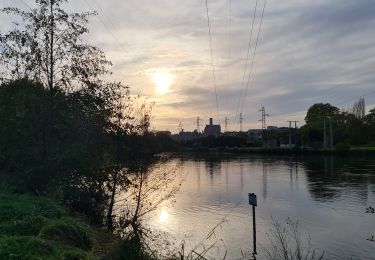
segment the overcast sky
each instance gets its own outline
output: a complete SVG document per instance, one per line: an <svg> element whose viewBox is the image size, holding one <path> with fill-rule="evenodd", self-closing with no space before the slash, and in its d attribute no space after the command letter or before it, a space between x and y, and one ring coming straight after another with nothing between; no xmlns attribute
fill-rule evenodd
<svg viewBox="0 0 375 260"><path fill-rule="evenodd" d="M229 0L208 0L217 88L219 113L217 112L212 72L205 0L73 0L66 6L69 12L95 9L100 14L90 20L88 41L104 50L113 64L114 78L131 86L132 93L145 95L155 102L153 114L153 127L159 130L170 130L176 133L180 120L186 130L193 130L196 117L200 116L206 124L209 117L213 117L215 123L223 123L225 115L229 117L229 130L239 130L238 116L241 106L241 91L251 27L256 0L232 0L231 17ZM375 103L375 91L369 94L375 87L375 0L268 0L266 6L251 78L243 108L244 128L259 128L260 109L263 105L269 115L267 125L287 126L287 120L298 120L302 124L306 110L315 102L328 102L341 108L351 106L357 98L364 97L369 110ZM173 77L169 92L165 94L158 93L153 80L153 75L158 72L168 73ZM251 63L264 0L259 0L249 61ZM28 8L21 0L0 0L0 8L13 5L23 8ZM12 19L1 14L0 31L7 30ZM24 0L28 5L33 6L33 0Z"/></svg>

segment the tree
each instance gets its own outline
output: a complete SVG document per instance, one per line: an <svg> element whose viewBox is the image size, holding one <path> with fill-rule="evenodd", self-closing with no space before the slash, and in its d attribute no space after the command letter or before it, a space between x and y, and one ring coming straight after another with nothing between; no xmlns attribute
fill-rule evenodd
<svg viewBox="0 0 375 260"><path fill-rule="evenodd" d="M104 111L113 109L113 99L122 91L128 89L120 83L108 83L103 81L100 76L109 73L108 68L111 64L101 50L84 42L82 37L89 32L87 26L88 20L95 12L76 13L68 14L61 6L69 0L35 0L36 8L29 11L24 11L14 7L2 8L3 13L10 14L20 17L22 22L20 24L16 23L16 28L0 36L0 66L3 76L2 80L6 81L25 78L42 84L49 92L49 97L46 101L47 106L43 120L43 159L44 171L47 175L50 171L49 166L52 162L54 156L52 150L57 146L56 142L59 131L54 123L58 112L58 103L57 96L63 92L72 93L82 90L82 97L88 98L87 103L92 102Z"/></svg>
<svg viewBox="0 0 375 260"><path fill-rule="evenodd" d="M357 102L355 102L352 109L352 113L353 113L355 117L362 121L364 119L366 111L365 106L365 102L364 98L360 98Z"/></svg>
<svg viewBox="0 0 375 260"><path fill-rule="evenodd" d="M3 13L19 16L22 20L21 24L16 23L16 29L10 31L4 35L0 34L0 61L3 68L3 80L8 80L26 78L40 82L49 89L51 93L59 89L67 91L88 86L100 86L99 76L108 73L107 67L111 64L100 49L83 42L82 38L88 32L87 25L89 17L96 14L95 12L77 13L69 14L61 8L61 4L69 0L35 0L37 8L29 11L23 11L18 8L10 7L2 9Z"/></svg>
<svg viewBox="0 0 375 260"><path fill-rule="evenodd" d="M108 229L113 229L113 210L115 202L115 197L118 191L118 186L122 187L126 189L129 183L130 182L126 176L128 173L124 168L127 162L139 156L138 152L142 150L139 143L137 145L138 147L134 149L128 149L133 147L129 144L129 140L136 139L140 135L144 135L149 130L151 109L146 102L140 101L138 97L131 97L127 88L126 91L116 92L115 95L110 95L111 100L110 104L112 104L110 117L111 123L106 130L113 138L114 149L111 166L108 169L109 173L108 178L107 187L110 193L110 199L107 212L107 225Z"/></svg>
<svg viewBox="0 0 375 260"><path fill-rule="evenodd" d="M370 126L373 126L374 128L375 124L375 108L371 109L367 115L366 115L364 119L365 119L365 123Z"/></svg>
<svg viewBox="0 0 375 260"><path fill-rule="evenodd" d="M171 166L167 164L169 158L163 158L159 161L151 158L148 162L134 162L128 169L131 174L129 174L129 181L130 185L123 196L123 200L117 202L122 205L122 214L120 215L118 224L125 237L131 228L131 235L141 236L148 229L143 229L141 223L143 218L147 215L155 211L159 206L172 198L176 193L178 191L183 180L178 175L178 169L181 165L181 162Z"/></svg>
<svg viewBox="0 0 375 260"><path fill-rule="evenodd" d="M332 116L337 116L340 112L339 108L335 107L328 103L316 103L308 109L307 114L305 118L306 124L310 124L323 121L323 117Z"/></svg>

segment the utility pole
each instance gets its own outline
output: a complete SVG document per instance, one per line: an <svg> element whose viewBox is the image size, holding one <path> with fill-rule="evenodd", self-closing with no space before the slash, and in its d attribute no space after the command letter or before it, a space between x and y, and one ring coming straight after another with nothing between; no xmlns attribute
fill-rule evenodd
<svg viewBox="0 0 375 260"><path fill-rule="evenodd" d="M183 125L181 121L178 126L179 133L181 133L183 130Z"/></svg>
<svg viewBox="0 0 375 260"><path fill-rule="evenodd" d="M242 129L243 120L243 116L241 112L240 115L240 120L239 118L240 122L239 120L240 126L240 132L242 132L243 128Z"/></svg>
<svg viewBox="0 0 375 260"><path fill-rule="evenodd" d="M299 121L288 121L289 123L289 148L291 148L292 142L292 123L294 123L295 127L295 132L297 129L297 122Z"/></svg>
<svg viewBox="0 0 375 260"><path fill-rule="evenodd" d="M200 132L200 128L202 120L202 118L201 120L199 116L198 115L196 122L196 129L199 134Z"/></svg>
<svg viewBox="0 0 375 260"><path fill-rule="evenodd" d="M333 134L332 121L332 117L328 117L330 121L330 148L333 149Z"/></svg>
<svg viewBox="0 0 375 260"><path fill-rule="evenodd" d="M291 127L292 121L288 121L289 123L289 148L291 148L292 140L292 128Z"/></svg>
<svg viewBox="0 0 375 260"><path fill-rule="evenodd" d="M325 116L323 117L324 129L324 148L327 148L328 146L327 132L326 127L326 120L328 117L330 126L329 125L330 136L329 145L330 149L333 149L333 131L332 120L332 116Z"/></svg>
<svg viewBox="0 0 375 260"><path fill-rule="evenodd" d="M270 116L267 113L266 115L266 111L264 107L261 107L263 108L258 111L261 112L261 120L258 120L262 122L262 129L265 130L267 129L266 122L266 117Z"/></svg>
<svg viewBox="0 0 375 260"><path fill-rule="evenodd" d="M227 128L229 123L229 121L228 117L225 117L224 124L225 128L225 132L227 132Z"/></svg>
<svg viewBox="0 0 375 260"><path fill-rule="evenodd" d="M323 147L326 148L327 147L326 132L326 117L323 117L324 123L324 136Z"/></svg>
<svg viewBox="0 0 375 260"><path fill-rule="evenodd" d="M262 122L262 126L263 138L263 145L266 145L266 132L267 128L266 121L266 117L269 116L266 112L265 107L263 107L258 111L261 112L261 120L258 120Z"/></svg>

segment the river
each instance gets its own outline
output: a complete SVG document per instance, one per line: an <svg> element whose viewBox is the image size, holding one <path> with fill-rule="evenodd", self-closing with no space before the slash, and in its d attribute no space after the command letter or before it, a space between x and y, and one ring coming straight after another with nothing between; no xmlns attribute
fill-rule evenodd
<svg viewBox="0 0 375 260"><path fill-rule="evenodd" d="M203 252L205 248L213 246L204 257L221 260L226 254L226 259L241 259L248 258L253 249L252 244L252 217L251 208L248 202L248 193L256 193L258 201L256 216L258 259L264 259L264 249L270 246L269 236L273 221L284 223L288 220L297 221L304 241L311 239L311 248L320 253L324 252L324 259L375 259L375 242L365 240L375 233L375 214L366 213L366 207L371 206L375 207L375 159L370 157L359 158L355 157L287 157L251 156L235 155L237 156L181 157L170 160L167 164L174 165L180 162L179 175L184 180L180 189L174 198L175 202L164 203L146 222L148 226L177 247L184 241L186 253L194 249L198 252Z"/></svg>

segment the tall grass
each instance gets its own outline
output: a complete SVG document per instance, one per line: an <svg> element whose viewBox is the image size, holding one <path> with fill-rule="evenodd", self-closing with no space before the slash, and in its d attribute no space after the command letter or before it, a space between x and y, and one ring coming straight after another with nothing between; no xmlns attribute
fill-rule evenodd
<svg viewBox="0 0 375 260"><path fill-rule="evenodd" d="M299 229L299 225L298 221L287 220L286 224L282 224L282 223L273 219L272 222L272 227L268 236L270 243L270 247L262 247L262 250L266 259L273 260L322 260L324 253L318 254L315 250L311 248L311 240L310 236L304 237Z"/></svg>
<svg viewBox="0 0 375 260"><path fill-rule="evenodd" d="M134 244L126 243L109 232L87 225L85 221L78 216L72 216L63 208L51 200L44 198L25 195L18 195L10 193L8 188L0 189L0 259L100 259L151 259L149 258L132 258L132 252L137 249ZM129 257L122 257L128 255Z"/></svg>

